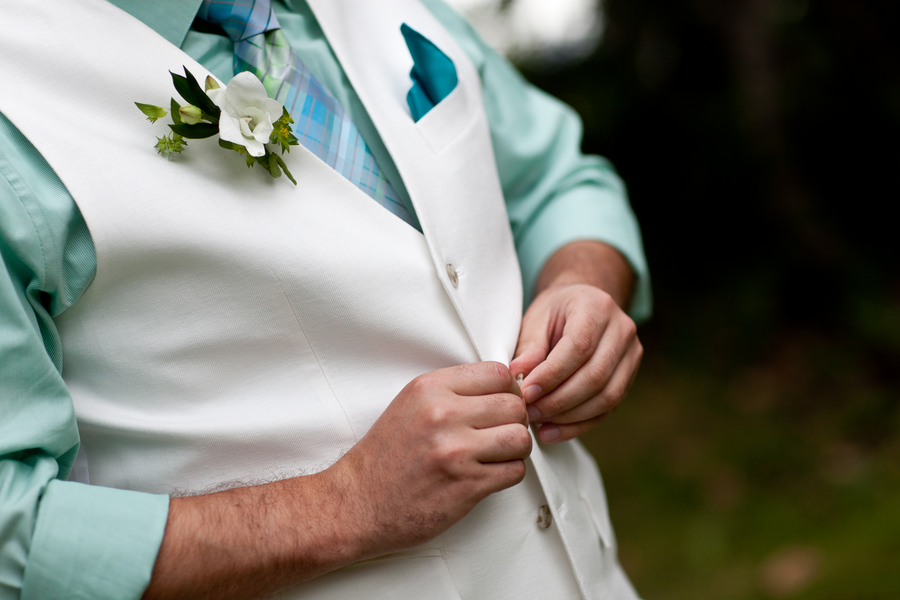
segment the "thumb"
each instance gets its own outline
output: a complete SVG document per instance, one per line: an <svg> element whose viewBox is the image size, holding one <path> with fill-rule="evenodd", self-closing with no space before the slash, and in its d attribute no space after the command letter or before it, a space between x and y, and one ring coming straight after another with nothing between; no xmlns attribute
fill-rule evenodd
<svg viewBox="0 0 900 600"><path fill-rule="evenodd" d="M550 349L547 328L539 325L533 320L525 319L522 324L514 360L510 363L509 370L518 381L520 374L523 379L528 377L534 368L546 359ZM520 384L524 389L525 385L521 381Z"/></svg>

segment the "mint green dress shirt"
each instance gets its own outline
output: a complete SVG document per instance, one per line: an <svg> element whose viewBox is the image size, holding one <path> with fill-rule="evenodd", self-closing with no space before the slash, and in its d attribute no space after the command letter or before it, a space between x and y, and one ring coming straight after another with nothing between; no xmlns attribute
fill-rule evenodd
<svg viewBox="0 0 900 600"><path fill-rule="evenodd" d="M148 583L167 519L168 497L67 482L80 441L71 400L62 378L63 356L53 319L75 303L91 282L97 265L93 244L77 206L53 170L13 124L0 113L0 600L75 598L102 600L138 599ZM555 250L574 240L589 239L605 241L623 252L638 277L631 315L640 321L650 312L649 280L638 227L628 203L623 185L605 159L580 154L581 124L571 109L528 84L509 64L487 47L465 21L439 0L422 0L471 58L480 73L496 160L528 297L543 264ZM400 175L371 121L304 0L285 0L286 4L273 3L284 32L300 57L348 111L401 200L414 213ZM111 0L181 48L226 83L232 76L232 44L227 38L189 29L201 0Z"/></svg>

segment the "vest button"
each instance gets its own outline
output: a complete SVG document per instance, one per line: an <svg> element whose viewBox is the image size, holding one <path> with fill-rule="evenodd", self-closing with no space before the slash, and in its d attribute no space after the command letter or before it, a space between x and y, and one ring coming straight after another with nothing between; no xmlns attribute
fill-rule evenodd
<svg viewBox="0 0 900 600"><path fill-rule="evenodd" d="M454 288L458 288L458 276L457 272L453 266L454 265L447 263L446 268L447 274Z"/></svg>
<svg viewBox="0 0 900 600"><path fill-rule="evenodd" d="M549 528L552 522L552 515L548 505L543 505L539 507L538 513L537 522L539 526L544 529Z"/></svg>

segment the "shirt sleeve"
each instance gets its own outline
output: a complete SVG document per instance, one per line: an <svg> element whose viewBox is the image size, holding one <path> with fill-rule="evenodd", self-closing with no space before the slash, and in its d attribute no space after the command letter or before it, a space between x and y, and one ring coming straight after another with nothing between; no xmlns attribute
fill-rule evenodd
<svg viewBox="0 0 900 600"><path fill-rule="evenodd" d="M627 197L625 186L608 161L600 157L581 154L582 124L574 110L528 83L513 66L489 47L462 17L440 0L422 1L450 32L479 70L495 156L522 272L526 305L531 301L538 276L548 258L562 246L577 240L596 240L610 244L622 253L636 274L636 285L629 314L638 322L647 319L651 312L650 280L639 227Z"/></svg>
<svg viewBox="0 0 900 600"><path fill-rule="evenodd" d="M168 515L168 497L66 482L78 451L79 439L72 401L61 376L62 353L53 319L76 301L93 277L97 262L87 228L71 196L34 147L0 113L0 417L0 599L90 598L100 600L139 598L149 581Z"/></svg>

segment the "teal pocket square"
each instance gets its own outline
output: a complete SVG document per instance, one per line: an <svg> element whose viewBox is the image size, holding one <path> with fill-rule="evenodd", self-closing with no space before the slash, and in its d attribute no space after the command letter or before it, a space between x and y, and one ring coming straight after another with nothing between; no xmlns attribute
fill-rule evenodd
<svg viewBox="0 0 900 600"><path fill-rule="evenodd" d="M400 28L414 62L410 75L413 84L407 95L407 101L413 118L416 122L454 90L458 83L458 76L453 62L427 38L403 23Z"/></svg>

